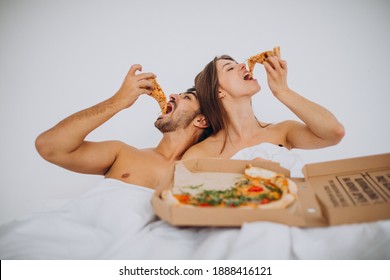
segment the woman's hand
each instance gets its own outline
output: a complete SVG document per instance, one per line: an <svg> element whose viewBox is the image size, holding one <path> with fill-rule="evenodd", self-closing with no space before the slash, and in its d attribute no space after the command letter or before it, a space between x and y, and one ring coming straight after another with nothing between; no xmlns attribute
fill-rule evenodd
<svg viewBox="0 0 390 280"><path fill-rule="evenodd" d="M287 121L283 122L283 126L286 133L286 146L293 148L308 149L320 148L338 144L344 136L345 131L343 126L335 117L332 113L325 108L307 99L290 89L287 84L287 63L275 56L269 58L263 63L267 73L268 83L271 90L275 97L295 114L303 123L292 121Z"/></svg>
<svg viewBox="0 0 390 280"><path fill-rule="evenodd" d="M289 89L287 82L287 62L281 59L276 56L272 56L272 57L267 58L267 60L263 62L267 75L267 78L269 86L272 92L275 96L282 94L288 91Z"/></svg>

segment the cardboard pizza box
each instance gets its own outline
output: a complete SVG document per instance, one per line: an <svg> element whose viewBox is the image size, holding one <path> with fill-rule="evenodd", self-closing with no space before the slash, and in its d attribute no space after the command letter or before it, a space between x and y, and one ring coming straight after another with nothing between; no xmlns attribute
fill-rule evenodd
<svg viewBox="0 0 390 280"><path fill-rule="evenodd" d="M253 209L231 208L195 207L181 207L170 205L161 199L160 195L163 189L171 188L173 183L162 187L156 191L152 199L152 204L157 215L163 220L177 226L212 226L235 227L247 222L260 221L267 221L280 223L292 226L307 227L316 227L367 222L390 219L390 154L377 155L304 165L303 172L306 178L291 178L298 187L298 195L296 201L286 209ZM196 183L210 175L215 182L224 181L233 174L243 174L248 163L289 176L289 171L283 168L279 164L272 162L216 159L212 158L203 158L177 162L173 181L188 178L188 184Z"/></svg>
<svg viewBox="0 0 390 280"><path fill-rule="evenodd" d="M307 183L313 190L320 205L324 217L328 225L334 225L354 223L369 222L380 220L390 219L390 154L386 154L347 159L306 165L303 169Z"/></svg>

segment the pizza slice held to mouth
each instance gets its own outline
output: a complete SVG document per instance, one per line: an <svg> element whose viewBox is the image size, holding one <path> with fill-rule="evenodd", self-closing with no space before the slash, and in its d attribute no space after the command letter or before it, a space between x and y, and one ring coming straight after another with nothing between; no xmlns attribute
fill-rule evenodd
<svg viewBox="0 0 390 280"><path fill-rule="evenodd" d="M167 110L167 99L165 94L156 79L152 79L153 85L153 89L150 95L152 97L157 101L159 106L160 106L161 110L162 113L165 114Z"/></svg>
<svg viewBox="0 0 390 280"><path fill-rule="evenodd" d="M263 63L268 57L272 56L276 56L280 58L280 48L281 47L277 46L272 50L266 51L252 56L247 60L250 77L252 77L254 68L256 63L258 63L263 64Z"/></svg>
<svg viewBox="0 0 390 280"><path fill-rule="evenodd" d="M163 191L161 195L162 199L168 203L180 207L211 207L234 208L265 209L281 209L286 208L292 204L296 199L297 195L297 187L295 183L281 174L261 168L248 165L243 175L235 181L234 185L224 189L218 188L213 189L207 188L202 189L202 184L194 186L193 185L179 188L174 191L171 189Z"/></svg>

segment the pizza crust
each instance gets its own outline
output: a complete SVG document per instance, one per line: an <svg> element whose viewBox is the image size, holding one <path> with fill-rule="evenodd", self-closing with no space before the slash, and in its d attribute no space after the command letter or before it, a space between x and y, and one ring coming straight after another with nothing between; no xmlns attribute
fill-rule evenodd
<svg viewBox="0 0 390 280"><path fill-rule="evenodd" d="M173 194L171 190L163 190L161 193L161 197L167 204L172 205L180 205L180 204L179 200L176 199L173 195Z"/></svg>
<svg viewBox="0 0 390 280"><path fill-rule="evenodd" d="M152 79L153 85L153 89L150 95L152 97L157 101L161 109L161 111L164 115L166 113L167 109L167 101L166 96L161 87L158 83L156 79Z"/></svg>
<svg viewBox="0 0 390 280"><path fill-rule="evenodd" d="M171 190L163 190L161 193L161 198L169 205L179 207L183 207L194 208L195 206L180 203L180 202L173 194Z"/></svg>
<svg viewBox="0 0 390 280"><path fill-rule="evenodd" d="M255 167L251 165L248 165L245 170L245 175L250 178L261 178L267 180L269 180L276 176L277 176L277 174L276 172L265 169L259 167Z"/></svg>

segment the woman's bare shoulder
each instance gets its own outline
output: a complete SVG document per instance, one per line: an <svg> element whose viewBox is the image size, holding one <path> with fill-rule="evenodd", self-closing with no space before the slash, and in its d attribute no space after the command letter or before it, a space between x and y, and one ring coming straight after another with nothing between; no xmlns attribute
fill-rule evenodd
<svg viewBox="0 0 390 280"><path fill-rule="evenodd" d="M182 158L183 159L187 159L205 157L210 157L215 156L213 151L215 151L217 147L218 145L219 147L219 141L213 137L209 137L201 142L194 145L187 150L184 154Z"/></svg>
<svg viewBox="0 0 390 280"><path fill-rule="evenodd" d="M301 130L308 126L305 124L299 121L293 120L287 120L280 123L280 127L286 132L286 134L290 133L292 131Z"/></svg>
<svg viewBox="0 0 390 280"><path fill-rule="evenodd" d="M279 129L286 130L299 126L303 125L299 122L294 120L285 120L280 122L270 124L267 128L281 130Z"/></svg>

